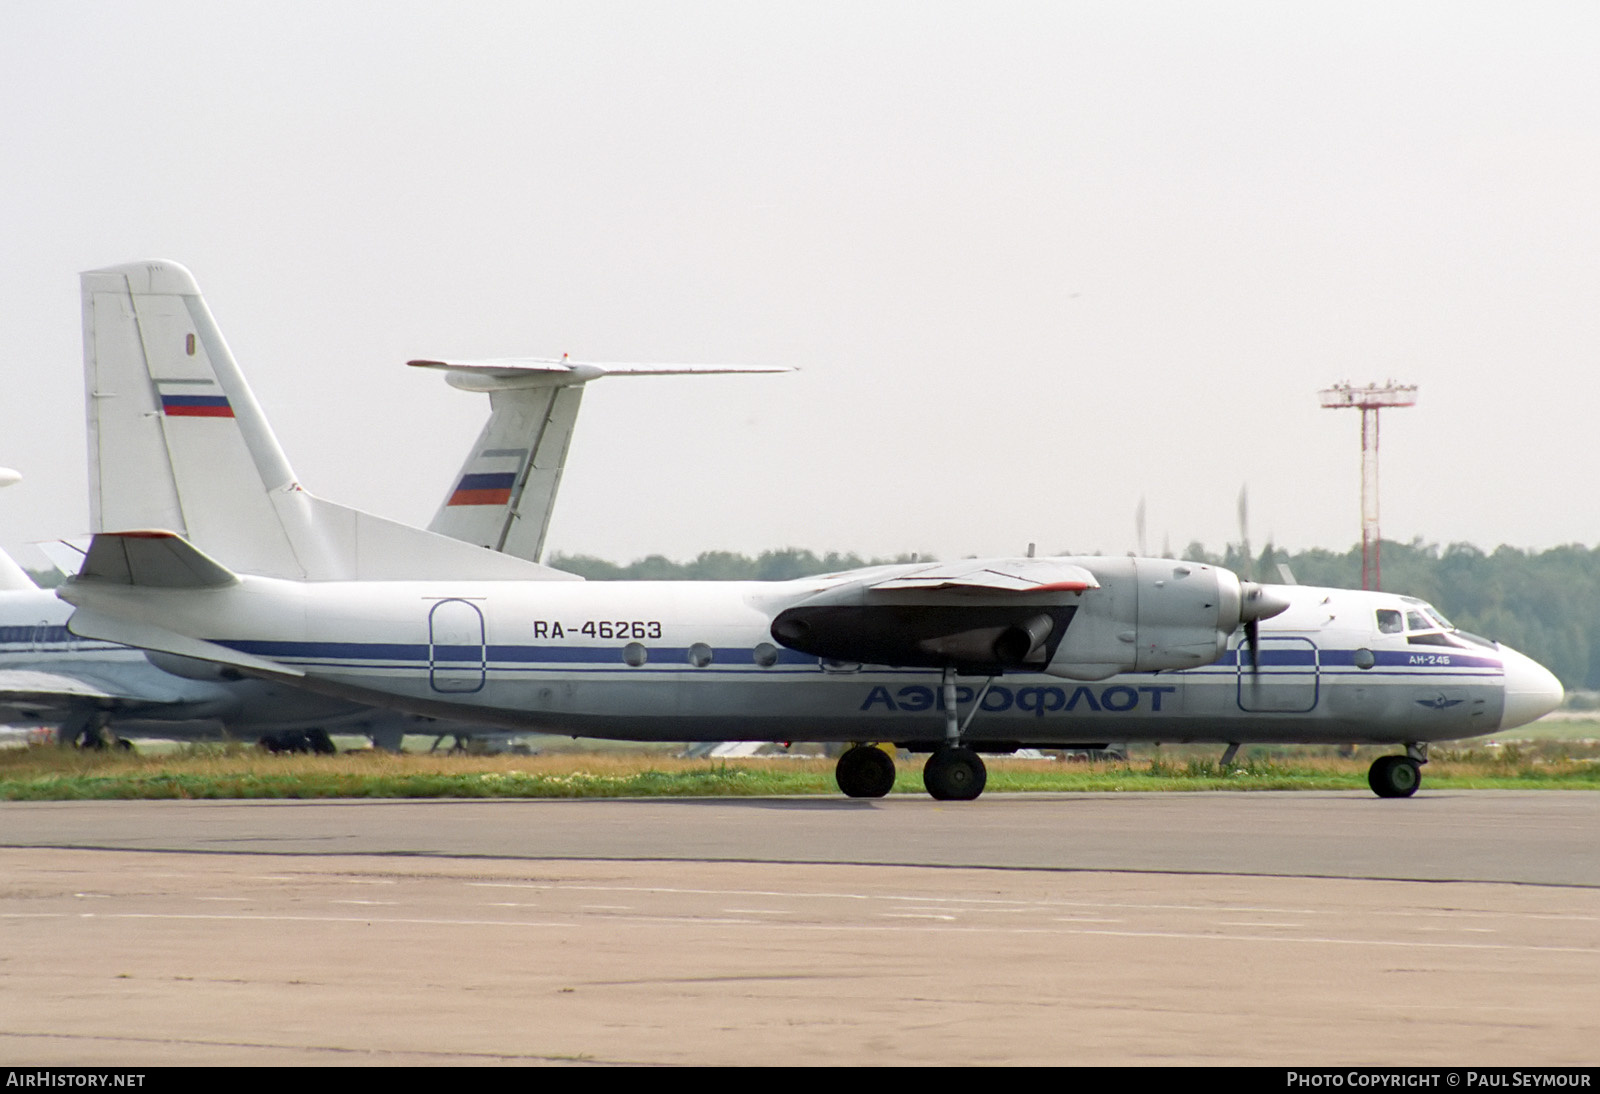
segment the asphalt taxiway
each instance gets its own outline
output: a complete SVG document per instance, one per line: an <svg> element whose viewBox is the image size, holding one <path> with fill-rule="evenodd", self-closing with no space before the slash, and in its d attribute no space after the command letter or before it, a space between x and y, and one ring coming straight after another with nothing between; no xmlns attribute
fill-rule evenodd
<svg viewBox="0 0 1600 1094"><path fill-rule="evenodd" d="M1342 793L994 795L960 805L904 796L871 803L813 798L579 801L8 803L0 806L0 1058L9 1063L1183 1063L1588 1064L1600 1037L1594 990L1600 972L1600 793L1427 792L1403 802Z"/></svg>

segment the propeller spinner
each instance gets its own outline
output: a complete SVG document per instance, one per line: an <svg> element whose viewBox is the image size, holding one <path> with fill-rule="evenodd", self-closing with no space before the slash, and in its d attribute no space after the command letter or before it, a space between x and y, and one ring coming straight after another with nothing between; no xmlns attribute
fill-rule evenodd
<svg viewBox="0 0 1600 1094"><path fill-rule="evenodd" d="M1243 625L1245 641L1249 648L1252 673L1260 673L1259 621L1279 615L1289 607L1289 599L1253 581L1240 581L1241 597L1240 618Z"/></svg>

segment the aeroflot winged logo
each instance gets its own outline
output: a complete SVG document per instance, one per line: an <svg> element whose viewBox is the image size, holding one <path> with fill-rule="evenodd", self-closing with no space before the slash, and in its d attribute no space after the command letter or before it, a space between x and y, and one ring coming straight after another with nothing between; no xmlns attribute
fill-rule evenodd
<svg viewBox="0 0 1600 1094"><path fill-rule="evenodd" d="M1416 700L1416 704L1436 710L1443 710L1458 705L1464 701L1463 699L1451 699L1441 694L1433 698Z"/></svg>

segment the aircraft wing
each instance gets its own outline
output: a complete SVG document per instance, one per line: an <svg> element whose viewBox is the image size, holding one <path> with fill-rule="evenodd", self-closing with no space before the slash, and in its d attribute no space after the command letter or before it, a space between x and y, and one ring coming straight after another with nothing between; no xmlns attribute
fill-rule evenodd
<svg viewBox="0 0 1600 1094"><path fill-rule="evenodd" d="M835 661L934 667L954 663L986 671L1044 667L1052 660L1085 595L1101 587L1100 579L1085 567L1064 559L972 559L916 566L829 588L778 614L772 628L773 637L790 648Z"/></svg>
<svg viewBox="0 0 1600 1094"><path fill-rule="evenodd" d="M32 669L0 669L0 722L60 721L73 714L113 706L163 704L180 702L188 698L177 689L153 686L149 683L97 678L93 676Z"/></svg>
<svg viewBox="0 0 1600 1094"><path fill-rule="evenodd" d="M985 593L1011 593L1082 592L1101 587L1093 573L1081 566L1055 559L1015 559L996 561L965 560L955 563L938 564L883 580L868 586L869 592L964 590Z"/></svg>

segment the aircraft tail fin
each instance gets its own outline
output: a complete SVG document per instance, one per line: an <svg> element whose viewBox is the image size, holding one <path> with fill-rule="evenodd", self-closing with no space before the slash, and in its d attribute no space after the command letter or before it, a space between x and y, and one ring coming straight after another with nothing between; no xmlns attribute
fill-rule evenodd
<svg viewBox="0 0 1600 1094"><path fill-rule="evenodd" d="M37 590L37 585L27 573L4 551L0 551L0 591L14 591ZM0 487L12 485L21 480L20 474L12 469L0 467Z"/></svg>
<svg viewBox="0 0 1600 1094"><path fill-rule="evenodd" d="M6 552L0 550L0 592L11 591L36 591L38 586L23 568L16 563Z"/></svg>
<svg viewBox="0 0 1600 1094"><path fill-rule="evenodd" d="M237 572L299 580L407 580L449 576L484 579L547 579L572 577L313 497L301 487L213 319L190 272L173 262L149 260L81 274L90 456L91 516L95 533L157 528L176 533Z"/></svg>
<svg viewBox="0 0 1600 1094"><path fill-rule="evenodd" d="M786 372L789 368L747 365L616 363L579 362L565 357L558 359L519 358L476 361L412 360L410 366L443 370L451 386L489 394L492 413L429 527L434 532L535 562L540 560L586 383L605 376L671 375Z"/></svg>

